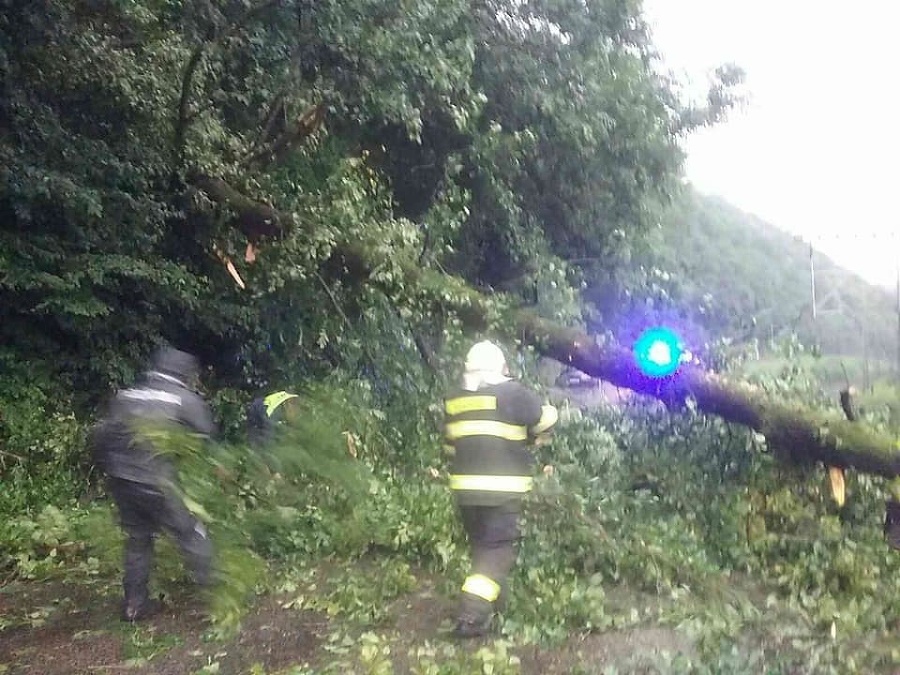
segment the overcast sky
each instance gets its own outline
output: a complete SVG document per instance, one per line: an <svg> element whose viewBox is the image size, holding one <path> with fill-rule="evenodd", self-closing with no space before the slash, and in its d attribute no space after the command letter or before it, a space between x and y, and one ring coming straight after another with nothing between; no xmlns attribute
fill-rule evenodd
<svg viewBox="0 0 900 675"><path fill-rule="evenodd" d="M716 194L788 231L800 235L840 263L874 282L894 288L900 256L900 56L895 46L900 26L900 3L893 0L858 0L853 3L830 3L811 0L644 0L645 13L653 29L656 43L671 69L702 84L713 67L730 60L745 68L749 105L722 125L694 136L686 144L688 178L703 192Z"/></svg>

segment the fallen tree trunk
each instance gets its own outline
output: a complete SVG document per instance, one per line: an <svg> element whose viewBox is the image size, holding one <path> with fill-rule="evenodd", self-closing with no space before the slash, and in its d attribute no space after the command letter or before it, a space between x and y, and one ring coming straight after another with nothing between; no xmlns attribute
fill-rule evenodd
<svg viewBox="0 0 900 675"><path fill-rule="evenodd" d="M826 418L811 411L776 402L762 390L686 364L672 377L662 380L647 377L640 371L630 350L618 345L600 345L583 331L551 322L528 310L506 308L498 298L478 292L460 279L409 262L377 258L361 242L345 242L337 248L328 264L329 268L358 283L373 283L389 294L414 291L421 298L452 308L466 327L473 331L496 332L523 338L541 354L620 387L657 398L670 406L683 406L691 399L698 411L751 428L765 436L770 447L784 457L799 463L817 463L891 478L900 476L900 447L897 440L852 421ZM256 208L245 198L230 200L235 191L215 189L199 184L214 201L228 201L241 218L250 218ZM381 274L385 268L399 273Z"/></svg>
<svg viewBox="0 0 900 675"><path fill-rule="evenodd" d="M669 404L693 400L698 410L750 428L764 435L769 445L800 463L822 462L828 466L854 468L859 471L889 477L900 476L900 452L895 439L848 420L826 418L811 411L777 402L761 389L686 364L671 378L659 380L645 376L639 369L631 352L620 346L601 346L581 331L558 326L528 312L518 311L517 325L541 353L618 386L655 397Z"/></svg>

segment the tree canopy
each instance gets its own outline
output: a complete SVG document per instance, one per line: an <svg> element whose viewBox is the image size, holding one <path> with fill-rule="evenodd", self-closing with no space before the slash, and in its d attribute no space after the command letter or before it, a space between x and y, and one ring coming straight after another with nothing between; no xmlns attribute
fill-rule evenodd
<svg viewBox="0 0 900 675"><path fill-rule="evenodd" d="M351 287L331 254L342 242L364 242L398 265L408 263L453 272L480 287L511 291L526 302L540 286L542 305L575 315L574 296L554 259L590 257L611 269L650 226L677 186L680 136L723 115L740 72L725 69L711 85L709 105L701 108L680 100L674 83L661 72L638 2L450 2L324 1L78 3L44 0L38 3L8 2L0 25L5 79L0 115L2 270L0 323L7 355L45 363L89 404L96 393L127 377L152 344L164 339L199 353L220 383L275 381L362 358L347 324L371 316L374 308L404 317L406 338L422 347L440 337L444 321L403 287L379 299ZM245 290L227 273L224 261L230 261Z"/></svg>

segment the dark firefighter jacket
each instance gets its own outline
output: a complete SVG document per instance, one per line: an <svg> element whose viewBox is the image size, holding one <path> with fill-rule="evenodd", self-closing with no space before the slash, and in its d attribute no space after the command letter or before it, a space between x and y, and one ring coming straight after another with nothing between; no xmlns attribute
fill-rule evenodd
<svg viewBox="0 0 900 675"><path fill-rule="evenodd" d="M453 455L450 483L459 503L465 505L498 505L521 497L531 489L533 458L528 446L536 436L549 430L557 420L556 409L551 406L543 406L539 395L520 383L512 380L499 384L485 386L476 391L456 390L444 400L445 416L445 440Z"/></svg>
<svg viewBox="0 0 900 675"><path fill-rule="evenodd" d="M255 445L265 443L273 437L275 424L278 420L279 412L283 403L298 396L281 390L264 397L258 397L248 406L247 417L248 435L251 443Z"/></svg>
<svg viewBox="0 0 900 675"><path fill-rule="evenodd" d="M208 404L186 384L193 379L197 371L196 360L191 355L172 349L165 349L158 354L151 370L144 374L143 380L133 387L118 392L109 404L99 424L93 428L91 442L96 462L109 476L131 481L159 486L175 479L175 470L172 462L148 441L141 438L138 428L143 423L166 426L171 425L208 436L215 435L215 425Z"/></svg>

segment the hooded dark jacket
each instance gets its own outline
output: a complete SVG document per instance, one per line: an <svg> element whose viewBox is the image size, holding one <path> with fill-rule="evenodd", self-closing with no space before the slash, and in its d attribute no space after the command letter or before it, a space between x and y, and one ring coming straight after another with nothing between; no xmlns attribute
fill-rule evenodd
<svg viewBox="0 0 900 675"><path fill-rule="evenodd" d="M147 441L140 440L135 433L135 424L154 423L177 426L212 437L216 431L209 405L189 386L198 375L198 363L192 355L170 348L161 348L154 357L152 367L135 386L118 392L108 405L101 421L93 430L91 442L94 449L95 461L108 476L139 483L161 486L175 477L174 465Z"/></svg>

